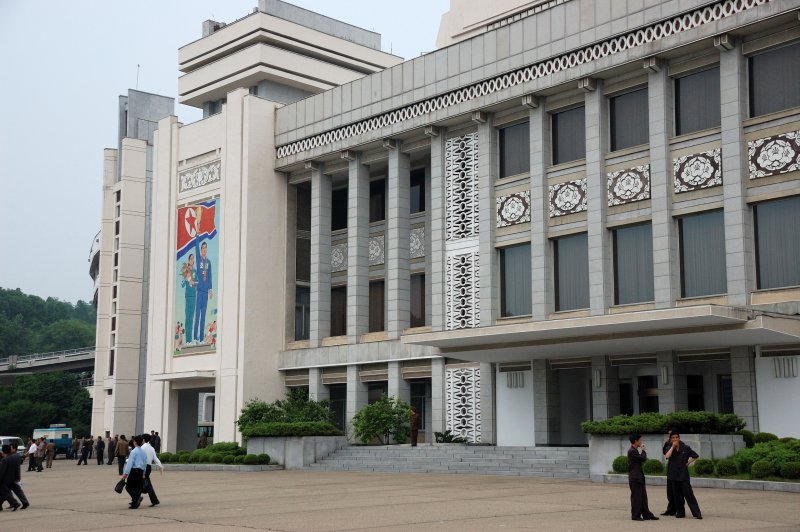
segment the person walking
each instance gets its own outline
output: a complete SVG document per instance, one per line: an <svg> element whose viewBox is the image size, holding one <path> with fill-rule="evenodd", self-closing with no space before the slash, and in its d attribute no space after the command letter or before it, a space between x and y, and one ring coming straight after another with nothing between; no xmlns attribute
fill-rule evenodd
<svg viewBox="0 0 800 532"><path fill-rule="evenodd" d="M15 477L13 468L13 464L10 457L11 451L11 446L5 443L0 450L0 480L0 507L3 502L7 501L11 507L12 511L16 511L21 505L14 497L11 492L11 486L15 481Z"/></svg>
<svg viewBox="0 0 800 532"><path fill-rule="evenodd" d="M52 468L52 465L56 449L54 441L50 440L47 444L45 449L46 457L46 468Z"/></svg>
<svg viewBox="0 0 800 532"><path fill-rule="evenodd" d="M35 442L31 439L29 439L29 444L27 454L29 460L28 467L28 472L33 471L36 467L36 460L37 442Z"/></svg>
<svg viewBox="0 0 800 532"><path fill-rule="evenodd" d="M627 453L628 463L628 471L631 507L631 517L633 521L655 520L659 520L649 509L645 483L645 478L642 467L647 458L644 444L642 443L640 434L631 434L629 438L631 446Z"/></svg>
<svg viewBox="0 0 800 532"><path fill-rule="evenodd" d="M73 460L77 460L81 446L81 438L74 438L72 442L71 451L71 459Z"/></svg>
<svg viewBox="0 0 800 532"><path fill-rule="evenodd" d="M115 452L115 456L117 457L119 474L122 475L123 473L123 469L125 465L125 461L129 453L129 449L128 442L124 434L120 436L117 442Z"/></svg>
<svg viewBox="0 0 800 532"><path fill-rule="evenodd" d="M205 449L207 446L207 435L204 431L200 436L198 440L197 447L197 449Z"/></svg>
<svg viewBox="0 0 800 532"><path fill-rule="evenodd" d="M10 489L16 496L22 504L21 509L24 510L30 506L29 502L21 486L21 465L24 458L17 453L17 447L13 444L10 446L11 450L9 465L8 467L12 468L14 475L14 483L10 485Z"/></svg>
<svg viewBox="0 0 800 532"><path fill-rule="evenodd" d="M139 508L143 498L141 494L143 481L146 468L146 454L141 448L143 441L141 436L134 436L132 440L134 444L134 448L129 457L121 477L126 480L126 490L131 497L130 509L135 509Z"/></svg>
<svg viewBox="0 0 800 532"><path fill-rule="evenodd" d="M153 445L157 453L161 453L161 439L157 430L155 432Z"/></svg>
<svg viewBox="0 0 800 532"><path fill-rule="evenodd" d="M98 436L95 445L95 449L97 460L97 465L102 465L104 462L104 451L106 445L101 436Z"/></svg>
<svg viewBox="0 0 800 532"><path fill-rule="evenodd" d="M673 496L673 494L670 486L668 482L666 486L667 502L668 502L667 509L660 515L665 516L675 516L675 506ZM672 426L668 428L667 438L662 447L662 455L666 455L666 454L672 446L671 437L673 430Z"/></svg>
<svg viewBox="0 0 800 532"><path fill-rule="evenodd" d="M697 519L702 519L702 514L691 487L688 466L700 456L687 445L681 442L679 433L673 431L671 435L671 446L664 456L667 460L667 481L671 489L675 508L675 518L685 518L685 508L684 503L688 504L693 517Z"/></svg>
<svg viewBox="0 0 800 532"><path fill-rule="evenodd" d="M116 450L116 446L118 441L118 435L116 435L112 438L109 433L108 440L108 460L107 464L112 465Z"/></svg>
<svg viewBox="0 0 800 532"><path fill-rule="evenodd" d="M36 456L37 462L37 472L41 472L44 470L42 465L45 457L46 447L45 438L41 437L37 444Z"/></svg>
<svg viewBox="0 0 800 532"><path fill-rule="evenodd" d="M81 455L78 461L77 465L81 465L82 462L84 465L88 465L88 458L89 452L92 446L92 441L91 437L86 437L82 439L81 451Z"/></svg>
<svg viewBox="0 0 800 532"><path fill-rule="evenodd" d="M154 448L151 443L152 439L150 435L145 434L142 436L143 442L142 449L145 453L146 457L146 466L143 485L144 485L143 491L148 494L152 507L161 504L155 492L151 478L152 464L159 468L159 470L163 471L163 467Z"/></svg>
<svg viewBox="0 0 800 532"><path fill-rule="evenodd" d="M419 428L420 430L420 416L417 411L416 407L411 406L410 418L411 440L411 447L417 447Z"/></svg>

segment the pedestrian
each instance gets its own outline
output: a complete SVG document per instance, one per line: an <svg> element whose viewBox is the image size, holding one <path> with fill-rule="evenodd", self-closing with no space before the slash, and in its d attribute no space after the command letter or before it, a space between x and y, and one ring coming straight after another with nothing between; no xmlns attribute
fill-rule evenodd
<svg viewBox="0 0 800 532"><path fill-rule="evenodd" d="M628 471L631 507L631 517L633 521L654 520L659 520L649 509L644 475L642 467L643 463L647 460L647 455L645 449L645 445L642 443L640 434L631 434L629 438L631 446L627 453L628 463Z"/></svg>
<svg viewBox="0 0 800 532"><path fill-rule="evenodd" d="M112 466L116 450L118 439L118 435L116 435L112 438L109 433L108 442L108 460L107 464Z"/></svg>
<svg viewBox="0 0 800 532"><path fill-rule="evenodd" d="M135 509L139 508L143 498L141 494L143 481L146 468L146 454L141 448L143 441L141 436L135 436L130 440L134 442L134 448L124 468L122 475L123 479L126 479L126 490L131 497L130 509Z"/></svg>
<svg viewBox="0 0 800 532"><path fill-rule="evenodd" d="M101 436L98 436L95 444L95 448L97 460L97 465L102 465L104 462L104 455L105 445L106 445Z"/></svg>
<svg viewBox="0 0 800 532"><path fill-rule="evenodd" d="M14 462L10 458L11 450L11 446L5 443L0 450L0 456L3 456L0 460L0 507L3 502L7 501L11 507L12 511L16 511L21 505L16 500L12 494L11 487L15 482Z"/></svg>
<svg viewBox="0 0 800 532"><path fill-rule="evenodd" d="M115 454L117 458L118 464L118 470L120 475L122 475L125 462L129 452L128 442L124 434L119 437L116 445Z"/></svg>
<svg viewBox="0 0 800 532"><path fill-rule="evenodd" d="M670 436L671 440L671 445L665 456L668 462L667 467L667 480L672 493L675 509L675 518L685 518L685 509L684 502L688 505L694 518L702 520L702 514L692 489L688 470L688 466L700 456L687 445L680 441L680 433L673 431Z"/></svg>
<svg viewBox="0 0 800 532"><path fill-rule="evenodd" d="M11 446L11 451L9 467L13 468L15 481L10 487L11 490L17 497L22 504L21 509L24 510L30 506L29 502L21 486L21 465L24 458L17 453L17 447L12 444Z"/></svg>
<svg viewBox="0 0 800 532"><path fill-rule="evenodd" d="M420 417L415 406L411 406L410 418L411 436L411 447L417 447L419 429L420 427Z"/></svg>
<svg viewBox="0 0 800 532"><path fill-rule="evenodd" d="M37 472L43 472L43 467L42 465L44 460L46 449L46 445L44 437L38 439L39 440L37 444L36 456L37 462Z"/></svg>
<svg viewBox="0 0 800 532"><path fill-rule="evenodd" d="M49 440L46 446L45 452L46 454L46 468L52 468L53 458L54 460L55 450L56 450L54 440Z"/></svg>
<svg viewBox="0 0 800 532"><path fill-rule="evenodd" d="M155 431L155 437L154 435L155 440L154 445L153 445L157 453L161 453L161 439L158 431Z"/></svg>
<svg viewBox="0 0 800 532"><path fill-rule="evenodd" d="M71 459L74 460L78 459L79 452L81 447L81 438L74 438L72 442L71 451Z"/></svg>
<svg viewBox="0 0 800 532"><path fill-rule="evenodd" d="M198 440L197 447L199 449L203 449L207 447L207 435L204 431L200 436Z"/></svg>
<svg viewBox="0 0 800 532"><path fill-rule="evenodd" d="M29 444L27 454L29 461L28 468L27 472L33 471L36 467L36 459L37 443L30 438L29 439Z"/></svg>
<svg viewBox="0 0 800 532"><path fill-rule="evenodd" d="M152 507L161 504L155 492L151 478L152 464L159 468L159 470L163 471L163 467L154 448L151 443L152 439L150 435L145 434L142 436L143 442L142 449L146 456L146 466L143 485L143 491L148 494Z"/></svg>
<svg viewBox="0 0 800 532"><path fill-rule="evenodd" d="M675 516L675 508L673 496L671 488L668 482L666 486L666 491L668 504L667 509L660 515L665 516ZM668 427L667 438L662 447L662 455L666 455L666 454L672 446L671 437L673 431L673 427Z"/></svg>

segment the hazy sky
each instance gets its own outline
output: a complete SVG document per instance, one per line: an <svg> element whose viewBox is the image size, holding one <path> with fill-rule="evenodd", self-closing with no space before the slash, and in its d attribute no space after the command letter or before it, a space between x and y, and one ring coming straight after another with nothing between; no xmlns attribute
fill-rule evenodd
<svg viewBox="0 0 800 532"><path fill-rule="evenodd" d="M229 23L250 13L258 0L38 0L0 0L0 288L15 288L44 297L51 296L68 301L91 300L94 291L88 273L88 257L92 241L100 225L103 148L116 146L118 96L135 87L139 63L138 89L177 98L177 48L201 37L201 23L208 18ZM382 34L383 49L408 59L434 49L441 15L449 9L449 0L408 0L401 2L381 0L292 0L294 4ZM178 118L185 123L197 120L202 114L194 108L177 105Z"/></svg>

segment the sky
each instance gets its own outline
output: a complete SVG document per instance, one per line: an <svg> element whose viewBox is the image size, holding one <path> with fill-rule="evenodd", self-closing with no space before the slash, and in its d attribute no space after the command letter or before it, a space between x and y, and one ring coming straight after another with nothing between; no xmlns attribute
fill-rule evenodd
<svg viewBox="0 0 800 532"><path fill-rule="evenodd" d="M72 302L92 300L93 286L88 274L90 246L100 226L103 148L116 147L118 96L137 86L139 90L177 97L177 48L200 38L202 23L206 18L229 23L250 13L258 0L0 0L0 287ZM449 0L407 0L403 2L380 0L291 0L296 5L382 34L382 50L409 59L434 49L441 15L449 9ZM178 104L177 113L180 121L187 124L202 117L199 110Z"/></svg>

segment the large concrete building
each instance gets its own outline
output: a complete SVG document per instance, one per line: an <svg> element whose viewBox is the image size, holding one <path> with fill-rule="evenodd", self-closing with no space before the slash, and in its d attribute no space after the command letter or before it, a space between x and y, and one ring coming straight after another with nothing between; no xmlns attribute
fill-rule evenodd
<svg viewBox="0 0 800 532"><path fill-rule="evenodd" d="M411 402L423 413L425 439L448 428L474 441L502 445L583 445L580 421L649 411L702 410L738 413L752 429L800 437L798 362L800 343L800 28L797 0L567 1L497 2L493 12L475 11L474 2L454 0L443 20L436 51L405 62L380 52L376 35L277 1L263 2L253 14L228 25L208 21L203 38L180 49L180 101L204 108L204 120L181 126L173 116L160 121L155 137L145 428L161 431L167 449L192 448L197 434L198 394L215 394L213 426L215 440L241 439L234 424L242 405L251 398L276 399L291 387L305 387L313 398L329 400L343 428L361 408L384 392Z"/></svg>

